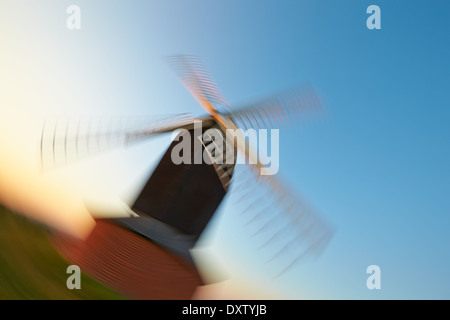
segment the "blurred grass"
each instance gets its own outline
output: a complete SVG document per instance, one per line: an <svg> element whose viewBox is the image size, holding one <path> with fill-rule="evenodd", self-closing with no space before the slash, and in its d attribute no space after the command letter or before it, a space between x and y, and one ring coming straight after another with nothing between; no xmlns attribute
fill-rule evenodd
<svg viewBox="0 0 450 320"><path fill-rule="evenodd" d="M82 273L80 290L69 290L66 286L66 281L70 274L65 273L70 264L61 257L54 248L49 238L49 231L44 227L12 212L0 205L0 299L34 299L43 300L94 299L124 299L124 297L88 276Z"/></svg>

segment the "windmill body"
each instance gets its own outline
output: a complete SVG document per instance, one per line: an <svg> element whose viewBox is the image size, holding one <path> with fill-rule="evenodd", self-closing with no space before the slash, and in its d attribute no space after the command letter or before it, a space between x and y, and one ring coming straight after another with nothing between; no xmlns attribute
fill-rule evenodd
<svg viewBox="0 0 450 320"><path fill-rule="evenodd" d="M125 226L168 249L190 260L189 250L193 247L225 196L232 177L232 172L235 164L210 165L204 162L196 164L194 160L203 156L210 141L202 143L204 132L212 128L220 129L214 120L208 119L202 122L202 129L199 133L194 129L183 131L179 135L190 135L191 149L191 161L187 164L175 164L172 160L172 153L175 146L180 143L179 139L174 139L138 196L131 208L139 217L122 218L114 219L119 224ZM201 149L196 148L195 144L199 142ZM223 174L226 167L227 174Z"/></svg>

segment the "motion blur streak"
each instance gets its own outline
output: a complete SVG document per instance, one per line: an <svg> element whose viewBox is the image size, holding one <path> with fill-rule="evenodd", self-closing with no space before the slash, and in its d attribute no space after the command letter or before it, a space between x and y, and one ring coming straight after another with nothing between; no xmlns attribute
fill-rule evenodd
<svg viewBox="0 0 450 320"><path fill-rule="evenodd" d="M0 202L14 211L25 215L33 219L51 226L64 232L74 237L83 238L87 236L95 225L95 222L85 207L81 199L76 197L70 196L68 192L64 192L62 186L55 185L48 181L37 172L35 172L27 165L26 161L15 152L19 146L8 146L9 142L2 138L0 140L0 152L1 156L0 165Z"/></svg>
<svg viewBox="0 0 450 320"><path fill-rule="evenodd" d="M74 241L58 234L54 235L53 240L62 255L75 264L79 266L82 270L101 282L133 299L190 299L197 287L201 285L201 279L193 266L174 254L160 247L131 231L104 220L100 220L91 234L86 241Z"/></svg>

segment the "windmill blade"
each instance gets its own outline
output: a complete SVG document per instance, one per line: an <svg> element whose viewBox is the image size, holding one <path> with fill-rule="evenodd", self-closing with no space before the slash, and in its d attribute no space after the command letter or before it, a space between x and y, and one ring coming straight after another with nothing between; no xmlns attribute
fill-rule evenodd
<svg viewBox="0 0 450 320"><path fill-rule="evenodd" d="M226 99L223 96L218 87L199 58L195 56L183 55L173 56L167 58L168 62L178 75L180 81L196 99L207 112L211 114L215 114L218 106L229 108L230 106Z"/></svg>
<svg viewBox="0 0 450 320"><path fill-rule="evenodd" d="M322 114L324 110L317 94L311 85L299 87L278 94L264 100L247 104L243 106L234 108L232 112L226 113L223 115L230 117L235 123L238 126L245 129L252 128L279 128L290 124L294 125L307 119L312 116Z"/></svg>
<svg viewBox="0 0 450 320"><path fill-rule="evenodd" d="M244 216L251 212L256 212L244 222L248 226L255 226L251 236L260 240L259 250L270 254L266 259L266 264L278 266L275 272L277 277L284 273L297 263L309 256L317 256L327 244L333 233L331 229L315 210L291 190L281 178L268 174L267 167L261 162L256 153L251 147L234 122L227 115L217 115L229 129L235 129L237 134L237 141L227 141L228 144L233 144L244 156L248 169L234 174L233 179L241 182L233 193L240 194L241 210ZM255 185L262 189L260 193L255 192Z"/></svg>
<svg viewBox="0 0 450 320"><path fill-rule="evenodd" d="M83 158L116 148L126 146L144 140L149 137L159 134L173 131L179 128L184 128L189 129L195 119L186 114L173 115L157 117L153 116L147 117L132 117L89 119L63 119L48 120L44 123L42 131L40 145L41 167L44 170L53 168L70 163Z"/></svg>
<svg viewBox="0 0 450 320"><path fill-rule="evenodd" d="M328 224L319 214L299 196L294 194L291 188L287 187L286 182L274 176L263 176L259 174L259 168L251 165L246 165L235 171L234 180L243 182L236 186L232 185L233 202L243 221L243 225L248 229L250 236L254 241L258 252L262 255L265 265L272 271L275 278L280 276L297 264L309 257L317 257L327 245L333 234L332 228ZM256 185L258 190L254 190Z"/></svg>

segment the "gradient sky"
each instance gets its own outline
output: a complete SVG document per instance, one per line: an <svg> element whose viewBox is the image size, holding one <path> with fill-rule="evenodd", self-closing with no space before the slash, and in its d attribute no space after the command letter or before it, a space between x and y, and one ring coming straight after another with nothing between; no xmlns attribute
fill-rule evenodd
<svg viewBox="0 0 450 320"><path fill-rule="evenodd" d="M202 109L177 80L163 58L175 54L192 54L201 56L231 104L252 100L300 83L310 82L321 96L329 115L325 119L303 128L281 129L280 134L280 172L337 230L327 249L319 259L300 265L276 280L270 280L254 259L246 259L245 228L225 202L208 230L218 260L225 271L254 283L288 298L381 299L450 299L450 226L449 121L450 30L448 1L387 1L383 0L301 1L181 1L0 1L0 149L3 154L13 154L21 171L39 178L37 147L43 119L50 117L169 114L182 112L203 115ZM45 179L56 185L60 184L88 203L108 205L131 199L150 173L171 138L166 135L123 150L118 150L48 173ZM67 30L65 9L73 3L81 7L81 30ZM381 267L381 290L368 290L366 268L373 263ZM368 30L366 9L371 3L381 7L381 30Z"/></svg>

